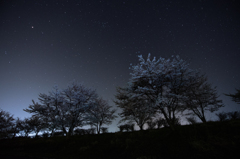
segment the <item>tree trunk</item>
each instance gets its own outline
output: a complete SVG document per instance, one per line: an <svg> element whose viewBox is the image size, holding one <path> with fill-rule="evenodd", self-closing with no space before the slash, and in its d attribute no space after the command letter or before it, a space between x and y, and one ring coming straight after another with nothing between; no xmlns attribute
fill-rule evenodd
<svg viewBox="0 0 240 159"><path fill-rule="evenodd" d="M97 126L97 134L100 134L100 126Z"/></svg>
<svg viewBox="0 0 240 159"><path fill-rule="evenodd" d="M171 130L173 130L174 132L175 129L173 124L172 123L171 118L170 120L168 116L167 115L167 114L164 109L161 109L161 111L165 118L168 125L170 126Z"/></svg>
<svg viewBox="0 0 240 159"><path fill-rule="evenodd" d="M204 116L200 118L204 124L205 123L207 122Z"/></svg>
<svg viewBox="0 0 240 159"><path fill-rule="evenodd" d="M75 126L71 125L68 132L67 137L72 136L73 135L73 131L74 127Z"/></svg>

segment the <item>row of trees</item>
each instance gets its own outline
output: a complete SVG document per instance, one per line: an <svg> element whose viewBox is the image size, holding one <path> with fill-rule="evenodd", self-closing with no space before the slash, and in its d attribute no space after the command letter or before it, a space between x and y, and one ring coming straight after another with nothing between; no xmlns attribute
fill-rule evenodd
<svg viewBox="0 0 240 159"><path fill-rule="evenodd" d="M10 125L4 124L1 128L1 132L6 132L5 134L11 132L15 127L15 131L18 132L17 129L24 131L27 136L31 132L35 132L36 136L40 130L46 130L51 133L53 136L55 132L62 131L65 135L69 136L73 135L75 129L88 125L95 128L98 134L102 130L107 131L101 126L110 124L117 117L114 114L116 110L111 107L106 100L104 100L98 96L95 90L88 88L81 84L79 84L72 82L67 88L63 90L59 90L57 86L54 87L52 91L47 94L40 93L39 98L39 103L33 100L31 105L26 109L24 111L31 113L32 117L22 121L18 119L14 122L14 118L8 113L1 111L1 113L6 114L2 117L7 123L11 123Z"/></svg>
<svg viewBox="0 0 240 159"><path fill-rule="evenodd" d="M195 117L199 118L202 122L206 123L206 111L213 112L224 106L217 93L216 87L212 87L211 83L208 83L206 75L202 74L196 70L190 69L188 64L178 56L169 59L159 58L158 61L155 57L151 59L150 53L146 60L141 56L139 56L139 63L131 68L131 77L126 87L118 87L116 96L115 104L123 111L118 115L122 118L119 123L125 122L137 124L142 131L145 123L149 128L154 127L169 126L173 131L175 126L180 124L180 115L193 115L187 118L187 120L192 123L196 122ZM81 134L85 133L79 128L89 124L99 134L101 130L106 132L106 128L103 128L102 125L109 125L116 118L115 109L112 110L108 103L97 95L96 90L91 89L79 84L73 82L65 90L59 90L56 85L49 94L39 94L39 103L33 100L31 105L23 111L31 113L33 117L22 120L14 118L8 112L0 111L1 118L0 125L1 136L11 133L14 137L18 132L22 131L27 135L31 132L35 132L36 136L42 130L46 130L54 135L54 133L59 131L68 136L73 135L75 129ZM240 103L240 90L235 94L224 94L231 97L233 101ZM126 124L119 126L120 131L133 129L133 125ZM217 114L218 117L222 117L222 114Z"/></svg>
<svg viewBox="0 0 240 159"><path fill-rule="evenodd" d="M119 115L123 118L120 122L128 121L129 123L133 122L137 124L142 131L144 125L154 118L158 118L162 116L168 126L174 130L174 127L179 124L180 115L192 115L198 117L202 122L206 123L206 111L213 112L224 106L217 93L216 87L212 87L211 83L208 83L206 75L202 74L196 70L190 69L188 64L178 56L169 59L159 58L158 61L155 57L151 59L150 53L146 60L140 55L138 64L131 67L131 77L126 87L118 87L115 103L118 107L122 109L122 111ZM231 96L239 103L239 96L237 100L235 96Z"/></svg>
<svg viewBox="0 0 240 159"><path fill-rule="evenodd" d="M240 111L234 111L232 112L222 112L216 113L216 117L217 116L219 121L233 120L240 119Z"/></svg>

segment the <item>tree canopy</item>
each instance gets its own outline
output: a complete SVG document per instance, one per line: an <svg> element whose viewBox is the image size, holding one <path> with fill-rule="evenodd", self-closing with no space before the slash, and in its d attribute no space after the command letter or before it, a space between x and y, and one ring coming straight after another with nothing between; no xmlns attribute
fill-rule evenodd
<svg viewBox="0 0 240 159"><path fill-rule="evenodd" d="M231 93L227 94L224 95L231 97L232 101L237 102L235 103L240 104L240 89L236 89L237 92L234 94L229 94Z"/></svg>
<svg viewBox="0 0 240 159"><path fill-rule="evenodd" d="M120 115L124 117L127 121L134 119L129 116L133 117L137 109L138 113L139 111L147 117L146 113L149 112L162 114L168 125L174 129L174 125L178 125L178 114L187 110L192 111L196 115L204 122L206 121L204 114L205 111L209 110L212 112L217 110L222 107L221 100L218 100L216 89L211 87L204 75L199 75L200 73L196 70L190 69L188 64L178 56L172 57L172 59L165 59L160 57L157 61L155 57L151 59L151 55L149 54L146 60L140 55L138 64L130 67L131 71L131 77L127 86L122 88L117 88L117 93L116 97L119 101L115 103L124 111ZM135 118L140 119L141 117L135 115ZM201 114L197 113L200 108Z"/></svg>

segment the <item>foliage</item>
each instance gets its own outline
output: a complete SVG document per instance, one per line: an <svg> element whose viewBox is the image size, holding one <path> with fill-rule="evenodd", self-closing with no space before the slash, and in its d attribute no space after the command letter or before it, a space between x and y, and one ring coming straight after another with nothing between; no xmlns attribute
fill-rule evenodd
<svg viewBox="0 0 240 159"><path fill-rule="evenodd" d="M216 117L217 116L219 121L233 120L240 119L240 112L238 111L234 111L230 112L226 113L228 112L222 112L216 113Z"/></svg>
<svg viewBox="0 0 240 159"><path fill-rule="evenodd" d="M234 94L229 94L231 93L227 94L224 95L228 96L232 98L232 101L237 102L235 103L240 104L240 89L236 89L237 92Z"/></svg>
<svg viewBox="0 0 240 159"><path fill-rule="evenodd" d="M187 93L186 91L187 97L185 101L186 105L186 109L192 111L188 114L196 115L202 122L206 122L206 118L205 115L206 111L214 112L215 111L219 110L219 108L223 107L222 100L219 100L218 97L216 87L212 88L211 84L207 83L207 79L204 75L200 75L196 74L197 75L193 78L191 79L194 81L191 81L191 87L189 87Z"/></svg>
<svg viewBox="0 0 240 159"><path fill-rule="evenodd" d="M227 113L223 112L218 112L220 113L216 113L216 117L217 116L219 121L226 121L228 116L227 117Z"/></svg>
<svg viewBox="0 0 240 159"><path fill-rule="evenodd" d="M118 127L120 131L121 132L125 131L129 132L130 131L134 131L134 124L125 124L118 126Z"/></svg>
<svg viewBox="0 0 240 159"><path fill-rule="evenodd" d="M108 125L112 123L112 119L113 121L117 116L113 114L117 111L115 109L111 110L112 107L107 103L108 102L102 99L103 98L97 98L93 104L92 108L88 110L87 120L89 121L89 125L94 126L95 126L98 134L100 133L103 124Z"/></svg>
<svg viewBox="0 0 240 159"><path fill-rule="evenodd" d="M206 75L201 75L198 71L190 69L188 64L178 56L174 57L171 59L165 59L160 57L158 60L154 57L152 60L150 53L145 61L141 54L139 57L139 64L131 67L131 77L127 86L122 88L120 87L116 89L118 93L116 96L117 100L116 104L123 110L120 115L123 121L128 120L134 120L140 127L149 120L157 113L162 114L167 126L174 130L175 126L180 124L180 119L177 115L187 110L192 114L196 115L204 122L206 122L205 113L207 111L213 112L218 110L221 107L223 107L222 101L218 99L216 87L213 88L207 81Z"/></svg>
<svg viewBox="0 0 240 159"><path fill-rule="evenodd" d="M52 91L48 94L40 94L39 97L40 104L36 103L33 100L33 105L31 105L26 109L24 111L31 113L35 116L38 116L43 121L48 124L44 125L54 134L54 131L58 130L62 130L67 136L73 135L73 132L76 127L80 127L87 124L87 113L90 109L94 107L96 102L97 97L96 91L86 87L83 85L72 82L67 88L63 90L59 90L57 86L54 87Z"/></svg>
<svg viewBox="0 0 240 159"><path fill-rule="evenodd" d="M142 99L141 96L135 96L129 88L124 88L118 87L116 96L115 96L117 100L115 101L114 101L117 106L117 107L121 108L122 112L120 113L119 114L122 119L118 122L121 123L126 121L130 122L128 123L135 122L140 128L140 130L143 130L143 126L154 114L154 113L146 99Z"/></svg>
<svg viewBox="0 0 240 159"><path fill-rule="evenodd" d="M101 127L102 134L103 133L108 133L108 128L106 127Z"/></svg>
<svg viewBox="0 0 240 159"><path fill-rule="evenodd" d="M15 133L14 132L14 125L15 127L14 120L13 115L12 115L8 112L1 110L0 111L0 139L3 138L7 138L11 136L11 134Z"/></svg>
<svg viewBox="0 0 240 159"><path fill-rule="evenodd" d="M140 63L138 65L132 66L131 70L132 70L130 82L130 86L136 96L140 96L152 104L150 105L153 111L163 114L164 117L168 125L173 129L176 124L177 119L176 115L183 110L184 103L183 102L185 98L185 93L190 86L191 82L191 78L193 77L195 72L188 68L188 64L177 56L171 60L169 59L159 58L157 61L155 57L151 60L151 57L149 53L147 60L143 59L143 57L139 56Z"/></svg>
<svg viewBox="0 0 240 159"><path fill-rule="evenodd" d="M232 112L228 112L227 114L230 120L240 119L240 112L238 111L234 111Z"/></svg>

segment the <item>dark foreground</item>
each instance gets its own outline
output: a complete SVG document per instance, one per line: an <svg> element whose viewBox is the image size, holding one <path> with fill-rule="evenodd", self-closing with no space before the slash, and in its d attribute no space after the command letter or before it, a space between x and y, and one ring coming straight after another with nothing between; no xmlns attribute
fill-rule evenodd
<svg viewBox="0 0 240 159"><path fill-rule="evenodd" d="M227 158L227 159L239 157L240 149L240 120L233 120L235 121L217 122L212 122L205 124L190 125L184 126L179 126L174 132L167 128L163 128L159 130L150 130L131 132L119 133L112 133L96 135L73 136L69 138L64 137L44 138L36 138L32 139L28 138L19 138L4 140L0 140L0 158L13 159L50 159L65 158L69 159L73 158L90 159L159 159L157 158L165 159L178 158L215 159Z"/></svg>

